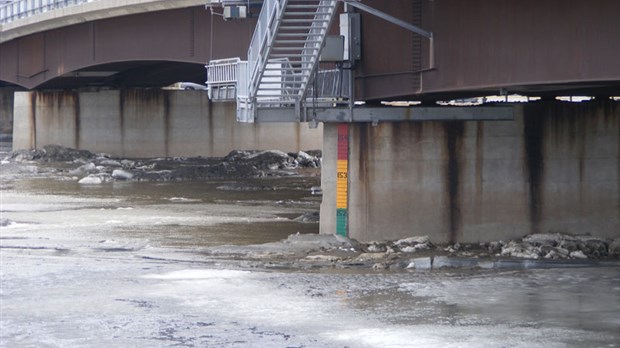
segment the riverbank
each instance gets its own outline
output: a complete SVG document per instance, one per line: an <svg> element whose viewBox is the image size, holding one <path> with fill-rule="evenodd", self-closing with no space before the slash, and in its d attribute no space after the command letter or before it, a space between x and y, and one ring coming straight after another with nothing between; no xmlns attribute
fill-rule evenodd
<svg viewBox="0 0 620 348"><path fill-rule="evenodd" d="M484 243L477 245L435 245L425 236L409 238L397 241L361 243L344 237L332 235L310 235L296 234L278 242L246 246L221 246L203 249L198 251L207 258L225 262L235 263L245 268L290 269L312 270L321 269L363 269L379 271L410 271L454 268L477 269L510 269L559 268L607 266L620 266L620 239L609 241L587 236L571 236L559 234L541 234L528 236L520 240L505 242Z"/></svg>

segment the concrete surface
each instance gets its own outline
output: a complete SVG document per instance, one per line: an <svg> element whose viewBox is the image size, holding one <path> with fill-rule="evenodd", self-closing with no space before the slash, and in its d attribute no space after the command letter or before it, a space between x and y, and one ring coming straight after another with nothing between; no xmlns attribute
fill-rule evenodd
<svg viewBox="0 0 620 348"><path fill-rule="evenodd" d="M294 151L320 149L322 145L322 128L310 129L307 124L240 124L236 122L234 103L210 103L204 91L145 90L109 90L94 92L59 91L55 92L19 92L15 94L15 123L13 149L39 148L48 144L57 144L78 149L108 153L115 156L134 157L190 156L218 157L224 156L234 149L246 149Z"/></svg>
<svg viewBox="0 0 620 348"><path fill-rule="evenodd" d="M515 121L461 122L412 122L351 125L350 137L349 190L349 236L362 241L375 240L391 240L417 235L428 235L433 242L477 242L516 238L532 233L559 232L573 234L589 234L608 238L620 234L620 102L606 101L585 103L540 102L517 106ZM324 199L321 208L321 233L335 233L335 198L329 194L335 190L336 137L335 124L327 124L324 131L323 185Z"/></svg>
<svg viewBox="0 0 620 348"><path fill-rule="evenodd" d="M0 134L11 134L13 125L13 96L14 90L11 88L0 88Z"/></svg>

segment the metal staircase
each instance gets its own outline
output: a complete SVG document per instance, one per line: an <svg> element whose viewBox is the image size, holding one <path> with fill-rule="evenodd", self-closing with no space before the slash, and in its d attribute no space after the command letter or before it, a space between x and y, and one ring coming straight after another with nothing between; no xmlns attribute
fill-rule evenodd
<svg viewBox="0 0 620 348"><path fill-rule="evenodd" d="M306 107L306 100L310 84L318 66L318 62L328 29L338 5L338 0L265 0L248 53L247 82L247 90L243 90L245 86L239 86L237 98L238 104L238 120L244 122L254 122L257 110L261 108L293 108L299 120L302 109Z"/></svg>

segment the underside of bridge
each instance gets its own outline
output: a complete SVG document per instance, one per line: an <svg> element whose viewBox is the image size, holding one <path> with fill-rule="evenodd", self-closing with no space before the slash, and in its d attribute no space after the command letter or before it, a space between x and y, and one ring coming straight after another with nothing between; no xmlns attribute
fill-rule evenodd
<svg viewBox="0 0 620 348"><path fill-rule="evenodd" d="M497 2L474 0L465 2L456 0L365 0L364 4L433 33L432 41L373 15L361 11L361 47L360 58L353 67L355 75L355 99L369 102L387 100L444 100L503 93L516 93L533 96L578 95L620 95L620 67L615 60L620 54L620 45L616 44L620 26L615 14L620 12L620 2L611 0L581 1L547 0L543 3L533 0L513 0ZM204 83L205 75L204 64L213 59L235 57L247 58L247 50L256 22L255 18L225 21L202 6L137 14L91 21L28 35L0 43L0 86L18 86L28 89L65 89L89 87L161 87L180 81ZM339 23L337 17L330 32L337 34Z"/></svg>
<svg viewBox="0 0 620 348"><path fill-rule="evenodd" d="M227 22L213 16L203 7L194 7L124 16L87 22L33 34L0 44L0 86L17 86L27 89L75 89L93 87L121 88L126 87L163 87L179 81L204 84L206 77L205 63L210 59L231 56L244 56L247 52L247 46L255 24L254 20Z"/></svg>

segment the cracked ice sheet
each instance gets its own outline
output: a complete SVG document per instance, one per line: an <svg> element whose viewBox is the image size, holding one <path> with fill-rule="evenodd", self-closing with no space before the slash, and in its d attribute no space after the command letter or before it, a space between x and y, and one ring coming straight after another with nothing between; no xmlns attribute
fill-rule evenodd
<svg viewBox="0 0 620 348"><path fill-rule="evenodd" d="M150 295L177 299L185 306L249 326L259 323L262 328L271 332L285 332L300 340L307 346L360 347L526 347L538 346L551 347L566 347L568 343L578 347L581 342L595 342L601 338L599 333L554 326L542 327L542 325L521 320L496 324L490 319L482 319L475 315L453 313L461 318L451 324L442 323L440 318L433 324L392 325L381 319L383 314L357 310L342 296L329 296L309 299L297 286L283 286L273 282L272 276L267 273L218 270L184 270L163 274L149 275L144 278L162 280L161 284L151 288ZM337 289L325 284L328 280L308 274L308 283L313 283L327 293L338 294ZM440 296L446 296L447 292L457 292L458 284L454 283L451 291L446 291L443 284L431 283L430 287L436 286ZM394 312L400 308L390 308Z"/></svg>

